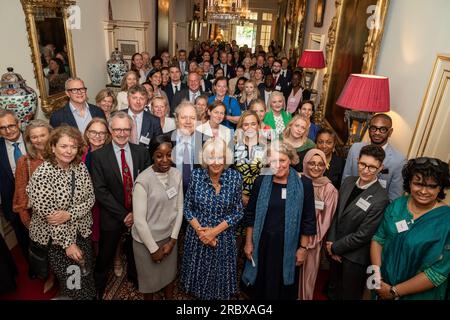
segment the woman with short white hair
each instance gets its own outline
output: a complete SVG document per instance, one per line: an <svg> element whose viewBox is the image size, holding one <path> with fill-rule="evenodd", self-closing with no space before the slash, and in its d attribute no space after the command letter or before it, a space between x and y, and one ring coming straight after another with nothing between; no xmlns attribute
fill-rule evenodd
<svg viewBox="0 0 450 320"><path fill-rule="evenodd" d="M200 299L214 300L219 299L228 299L238 292L237 282L236 226L243 216L242 195L242 177L238 172L229 167L233 161L231 151L223 140L219 138L213 138L206 141L203 147L201 159L202 168L193 169L184 203L184 215L189 224L186 231L184 253L181 269L181 281L186 291Z"/></svg>

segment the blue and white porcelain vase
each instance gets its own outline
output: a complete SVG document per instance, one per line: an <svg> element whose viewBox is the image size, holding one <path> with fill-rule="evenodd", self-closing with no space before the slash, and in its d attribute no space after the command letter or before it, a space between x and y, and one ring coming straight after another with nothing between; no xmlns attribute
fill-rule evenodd
<svg viewBox="0 0 450 320"><path fill-rule="evenodd" d="M25 81L20 74L14 73L12 66L6 69L8 72L2 75L0 83L0 108L3 109L14 111L21 122L21 127L23 130L34 117L37 105L37 93L31 88L25 85Z"/></svg>
<svg viewBox="0 0 450 320"><path fill-rule="evenodd" d="M111 84L115 86L120 86L123 77L128 70L128 66L127 62L123 59L122 53L117 48L112 52L111 57L107 62L107 68L108 74L111 80Z"/></svg>

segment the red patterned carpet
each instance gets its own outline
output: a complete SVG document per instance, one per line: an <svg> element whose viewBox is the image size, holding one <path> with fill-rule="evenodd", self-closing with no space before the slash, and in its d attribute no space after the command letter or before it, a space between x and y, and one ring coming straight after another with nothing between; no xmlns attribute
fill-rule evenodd
<svg viewBox="0 0 450 320"><path fill-rule="evenodd" d="M17 287L16 291L12 293L4 295L0 295L0 300L49 300L57 297L58 287L55 285L51 290L45 294L43 292L44 281L40 280L30 280L27 275L28 267L26 262L21 253L20 249L16 246L12 251L13 256L18 268L19 275L16 279ZM126 271L122 276L118 278L111 272L109 276L108 284L104 298L106 300L142 300L143 297L126 278ZM314 295L314 300L326 300L326 296L322 293L328 278L328 271L320 270ZM182 289L178 278L175 287L175 299L180 300L191 300L193 297L185 293ZM238 300L245 299L243 295L239 294L232 300ZM155 298L163 299L162 294L158 293ZM242 270L242 259L239 264Z"/></svg>

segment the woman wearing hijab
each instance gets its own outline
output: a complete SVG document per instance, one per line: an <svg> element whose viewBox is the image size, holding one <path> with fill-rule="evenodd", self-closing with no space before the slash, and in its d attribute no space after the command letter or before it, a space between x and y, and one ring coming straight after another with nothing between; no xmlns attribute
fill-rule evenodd
<svg viewBox="0 0 450 320"><path fill-rule="evenodd" d="M303 163L304 175L312 179L314 191L316 218L316 235L312 237L310 242L307 246L308 252L305 262L301 267L301 271L299 279L299 300L312 300L320 262L320 254L323 240L331 224L338 200L338 191L333 185L329 178L324 176L327 161L325 153L318 149L311 149L306 154Z"/></svg>

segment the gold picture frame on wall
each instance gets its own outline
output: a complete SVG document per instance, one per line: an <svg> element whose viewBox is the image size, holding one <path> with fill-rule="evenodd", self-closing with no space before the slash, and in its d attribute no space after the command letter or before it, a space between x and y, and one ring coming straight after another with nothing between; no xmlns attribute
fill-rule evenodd
<svg viewBox="0 0 450 320"><path fill-rule="evenodd" d="M326 0L317 0L315 11L314 24L315 27L322 27L323 25L325 10L326 4Z"/></svg>
<svg viewBox="0 0 450 320"><path fill-rule="evenodd" d="M336 13L328 30L328 41L326 47L326 55L327 67L323 81L319 104L316 111L315 121L323 126L331 127L336 133L340 143L347 141L348 129L347 125L344 121L344 109L335 104L350 74L355 73L373 74L378 56L389 4L389 0L362 0L358 1L348 0L335 0Z"/></svg>
<svg viewBox="0 0 450 320"><path fill-rule="evenodd" d="M40 93L41 107L46 115L50 116L52 112L63 106L67 102L67 97L64 90L64 85L65 78L76 76L76 72L74 58L71 32L69 22L69 7L75 5L75 1L69 0L21 0L22 6L24 11L30 49L38 89ZM56 77L49 77L53 70L51 70L50 61L58 52L67 61L63 61L64 73L61 70L61 76L57 78L57 87L52 84Z"/></svg>

